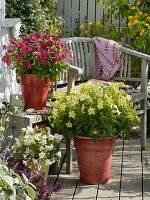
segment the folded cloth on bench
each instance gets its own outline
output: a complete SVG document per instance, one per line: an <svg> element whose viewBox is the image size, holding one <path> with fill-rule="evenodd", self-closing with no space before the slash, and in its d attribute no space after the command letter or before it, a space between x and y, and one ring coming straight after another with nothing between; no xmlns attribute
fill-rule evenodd
<svg viewBox="0 0 150 200"><path fill-rule="evenodd" d="M102 79L108 80L112 78L121 66L120 53L119 48L120 50L120 45L116 42L115 41L102 38L98 37L94 37L93 40L94 38L96 53L96 74L101 76L104 78Z"/></svg>

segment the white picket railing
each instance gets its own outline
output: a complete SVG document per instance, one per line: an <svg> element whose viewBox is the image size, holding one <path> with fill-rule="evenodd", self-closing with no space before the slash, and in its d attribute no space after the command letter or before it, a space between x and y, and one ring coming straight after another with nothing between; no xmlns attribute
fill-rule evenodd
<svg viewBox="0 0 150 200"><path fill-rule="evenodd" d="M74 30L77 26L77 24L82 24L85 22L92 22L101 21L105 18L107 14L106 9L104 9L102 4L98 3L97 4L97 0L58 0L58 10L57 8L58 15L63 17L65 21L65 28L67 28L69 30ZM113 17L112 15L109 21L110 24L115 24L119 27L121 22L120 22L119 18L118 20ZM133 0L129 0L129 4L130 4L135 1Z"/></svg>
<svg viewBox="0 0 150 200"><path fill-rule="evenodd" d="M15 94L20 92L20 87L18 83L17 85L16 78L16 74L15 72L11 70L2 62L2 58L5 52L6 51L2 48L4 44L5 45L8 45L9 43L9 39L12 37L17 37L19 33L20 23L20 19L14 18L5 18L5 0L0 0L0 89L1 87L4 93L4 97L3 101L8 102L11 94Z"/></svg>

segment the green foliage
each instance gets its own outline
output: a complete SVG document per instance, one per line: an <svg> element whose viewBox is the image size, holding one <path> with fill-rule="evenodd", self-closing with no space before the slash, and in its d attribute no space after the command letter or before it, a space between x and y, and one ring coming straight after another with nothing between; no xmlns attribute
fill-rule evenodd
<svg viewBox="0 0 150 200"><path fill-rule="evenodd" d="M20 34L23 35L25 35L33 33L39 31L48 30L53 34L60 34L61 30L60 26L62 23L63 22L61 18L57 18L54 8L56 7L56 0L30 0L22 0L24 1L18 0L6 0L6 17L16 17L21 18L21 21L22 25L20 30Z"/></svg>
<svg viewBox="0 0 150 200"><path fill-rule="evenodd" d="M57 129L63 134L65 138L73 138L77 136L92 137L96 140L98 138L105 138L117 135L123 138L130 136L132 128L136 125L139 120L136 111L133 107L133 105L130 101L131 97L122 90L117 89L124 83L112 83L109 85L105 85L102 83L95 84L93 83L83 83L80 90L74 89L68 94L60 92L55 92L54 97L56 100L54 104L54 107L49 118L50 122L52 122L52 126Z"/></svg>
<svg viewBox="0 0 150 200"><path fill-rule="evenodd" d="M131 48L135 49L139 49L147 54L150 54L150 45L149 47L150 41L150 5L149 1L142 0L140 1L134 0L132 4L128 4L128 0L107 0L105 3L104 0L98 0L97 2L101 3L105 9L106 15L105 19L102 20L95 23L92 23L92 22L79 25L76 29L73 36L97 37L103 37L108 39L112 39L116 41L117 41L123 45L126 43L126 40L131 41L127 43ZM118 26L114 24L108 25L110 20L112 16L120 22L120 26L118 29Z"/></svg>
<svg viewBox="0 0 150 200"><path fill-rule="evenodd" d="M24 176L24 180L17 174L12 170L7 167L5 163L3 163L0 159L0 199L9 200L15 200L17 199L22 200L26 199L30 200L34 200L36 196L35 190L35 186L30 183L25 175Z"/></svg>

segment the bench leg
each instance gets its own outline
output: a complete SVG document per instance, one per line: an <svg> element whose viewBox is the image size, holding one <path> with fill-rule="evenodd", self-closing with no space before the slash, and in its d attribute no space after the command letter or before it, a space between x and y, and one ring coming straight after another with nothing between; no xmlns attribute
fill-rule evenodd
<svg viewBox="0 0 150 200"><path fill-rule="evenodd" d="M73 141L71 140L66 140L66 172L67 174L71 174L72 170L72 165L73 151Z"/></svg>
<svg viewBox="0 0 150 200"><path fill-rule="evenodd" d="M144 151L146 147L147 132L147 103L144 99L141 103L142 110L144 110L144 112L141 116L141 147Z"/></svg>

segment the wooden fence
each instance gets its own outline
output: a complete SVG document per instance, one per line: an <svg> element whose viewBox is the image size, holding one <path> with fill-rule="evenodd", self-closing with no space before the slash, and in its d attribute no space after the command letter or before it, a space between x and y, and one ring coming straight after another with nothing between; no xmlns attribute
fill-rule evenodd
<svg viewBox="0 0 150 200"><path fill-rule="evenodd" d="M97 3L97 0L58 0L58 7L57 11L60 16L62 16L65 21L65 28L69 30L74 30L77 26L78 24L82 24L85 22L92 22L101 21L105 19L107 15L106 9L103 6L103 4ZM111 23L114 24L118 25L118 27L120 27L120 23L122 23L119 18L118 20L113 17L112 15L108 23L111 24ZM129 4L130 4L135 0L129 0Z"/></svg>

